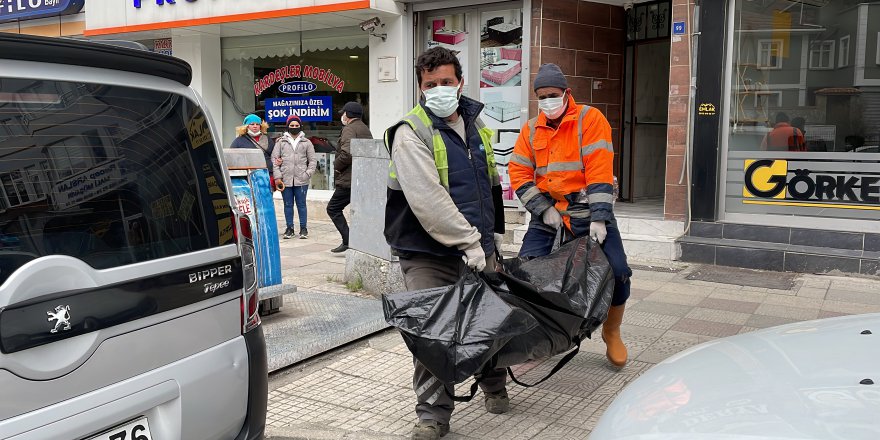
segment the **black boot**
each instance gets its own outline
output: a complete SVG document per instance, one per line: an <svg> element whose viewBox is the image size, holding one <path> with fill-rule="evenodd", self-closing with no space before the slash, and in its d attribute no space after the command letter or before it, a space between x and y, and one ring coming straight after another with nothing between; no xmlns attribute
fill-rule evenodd
<svg viewBox="0 0 880 440"><path fill-rule="evenodd" d="M338 253L345 252L347 249L348 251L348 245L344 243L331 250L332 253Z"/></svg>

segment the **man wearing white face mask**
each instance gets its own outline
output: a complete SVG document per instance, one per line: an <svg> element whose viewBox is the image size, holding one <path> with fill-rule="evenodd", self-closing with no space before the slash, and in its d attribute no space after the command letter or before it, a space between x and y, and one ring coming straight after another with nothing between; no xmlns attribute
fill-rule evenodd
<svg viewBox="0 0 880 440"><path fill-rule="evenodd" d="M418 105L399 122L387 130L384 140L392 158L388 182L385 236L394 254L399 256L406 288L416 290L452 285L468 270L495 270L494 254L504 230L502 191L491 144L492 133L478 117L483 108L483 104L460 94L463 81L461 63L449 49L437 47L424 52L417 60L416 72L423 97ZM437 439L449 432L449 423L454 404L451 397L452 385L440 382L415 359L413 384L417 399L416 411L419 421L412 431L412 439L423 440ZM509 402L505 387L506 373L504 369L489 369L481 373L480 385L484 392L487 411L498 414L508 411Z"/></svg>
<svg viewBox="0 0 880 440"><path fill-rule="evenodd" d="M562 227L566 236L582 237L588 235L600 243L614 272L615 284L611 307L603 327L602 335L607 347L606 355L612 366L623 367L627 360L627 350L620 337L620 329L625 303L630 293L630 270L613 214L613 151L610 125L602 113L594 108L576 103L565 77L556 64L544 64L539 69L533 84L541 113L523 126L508 165L511 184L524 206L533 215L519 254L525 258L550 254L558 230Z"/></svg>

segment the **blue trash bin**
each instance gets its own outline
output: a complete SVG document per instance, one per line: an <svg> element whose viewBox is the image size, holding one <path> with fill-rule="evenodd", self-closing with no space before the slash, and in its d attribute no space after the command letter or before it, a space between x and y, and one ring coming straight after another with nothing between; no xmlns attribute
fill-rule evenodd
<svg viewBox="0 0 880 440"><path fill-rule="evenodd" d="M261 312L265 315L277 311L283 303L282 295L296 291L296 286L283 283L280 262L279 235L269 174L262 151L255 149L225 149L224 154L231 179L234 199L239 211L249 217L252 227L257 261L258 281Z"/></svg>

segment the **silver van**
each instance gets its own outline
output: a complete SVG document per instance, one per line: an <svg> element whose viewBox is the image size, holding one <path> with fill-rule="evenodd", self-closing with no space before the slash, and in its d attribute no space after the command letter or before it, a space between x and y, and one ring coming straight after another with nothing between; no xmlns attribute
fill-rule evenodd
<svg viewBox="0 0 880 440"><path fill-rule="evenodd" d="M142 440L261 439L265 428L267 392L266 351L258 311L254 250L249 221L233 209L230 182L214 129L198 95L189 87L192 74L189 64L175 58L98 43L0 34L0 439Z"/></svg>

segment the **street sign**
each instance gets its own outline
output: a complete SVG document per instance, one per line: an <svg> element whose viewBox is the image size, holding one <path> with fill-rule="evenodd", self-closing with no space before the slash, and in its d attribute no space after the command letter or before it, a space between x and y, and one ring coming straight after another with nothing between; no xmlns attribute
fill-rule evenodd
<svg viewBox="0 0 880 440"><path fill-rule="evenodd" d="M686 31L686 24L683 20L679 22L673 22L673 35L684 35Z"/></svg>

